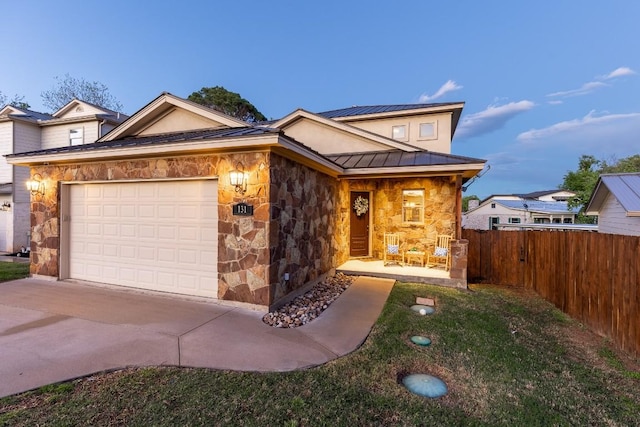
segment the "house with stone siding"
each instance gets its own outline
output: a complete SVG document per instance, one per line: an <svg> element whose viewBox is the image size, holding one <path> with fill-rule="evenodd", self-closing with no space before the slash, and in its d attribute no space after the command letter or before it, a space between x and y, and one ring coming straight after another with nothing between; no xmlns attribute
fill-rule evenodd
<svg viewBox="0 0 640 427"><path fill-rule="evenodd" d="M406 248L421 247L439 233L461 238L461 186L484 168L484 160L451 154L451 143L464 103L415 104L354 107L318 113L298 109L279 120L267 123L247 123L165 92L92 144L50 148L6 156L9 164L28 167L35 184L31 197L32 253L31 273L33 277L101 283L215 299L265 310L273 308L335 271L338 266L353 258L382 259L384 233L399 233Z"/></svg>

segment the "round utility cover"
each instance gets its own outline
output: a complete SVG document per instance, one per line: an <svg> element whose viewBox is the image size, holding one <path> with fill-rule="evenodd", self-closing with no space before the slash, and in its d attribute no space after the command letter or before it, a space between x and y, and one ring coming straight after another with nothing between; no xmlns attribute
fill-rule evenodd
<svg viewBox="0 0 640 427"><path fill-rule="evenodd" d="M411 374L402 379L403 384L410 392L425 397L434 398L443 397L447 392L447 386L442 380L434 376L425 374Z"/></svg>

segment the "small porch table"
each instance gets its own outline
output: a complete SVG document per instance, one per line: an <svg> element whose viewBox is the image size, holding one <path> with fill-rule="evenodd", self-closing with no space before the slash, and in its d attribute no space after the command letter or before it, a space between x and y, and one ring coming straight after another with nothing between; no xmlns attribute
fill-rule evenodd
<svg viewBox="0 0 640 427"><path fill-rule="evenodd" d="M411 251L406 251L404 252L403 261L404 264L410 264L414 262L419 262L422 267L424 267L425 263L425 252L421 251L409 250Z"/></svg>

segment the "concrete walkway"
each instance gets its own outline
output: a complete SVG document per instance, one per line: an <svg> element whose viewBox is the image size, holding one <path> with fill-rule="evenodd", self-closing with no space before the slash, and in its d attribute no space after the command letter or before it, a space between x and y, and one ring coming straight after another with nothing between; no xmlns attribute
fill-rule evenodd
<svg viewBox="0 0 640 427"><path fill-rule="evenodd" d="M29 279L0 283L0 397L22 392L48 384L88 375L101 371L133 366L165 365L248 371L288 371L320 365L356 350L364 341L378 318L395 280L360 277L318 318L305 326L290 329L272 328L261 321L263 314L252 310L221 305L215 302L196 302L181 298L65 282L52 282Z"/></svg>

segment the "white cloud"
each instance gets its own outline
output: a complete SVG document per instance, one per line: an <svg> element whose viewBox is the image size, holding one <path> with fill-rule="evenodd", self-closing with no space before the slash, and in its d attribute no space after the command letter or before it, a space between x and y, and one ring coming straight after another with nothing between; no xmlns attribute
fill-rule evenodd
<svg viewBox="0 0 640 427"><path fill-rule="evenodd" d="M636 72L631 69L627 67L620 67L605 76L601 77L605 80L612 79L618 77L632 75L636 74Z"/></svg>
<svg viewBox="0 0 640 427"><path fill-rule="evenodd" d="M548 97L567 97L587 95L598 89L607 86L611 85L603 82L619 77L633 75L637 73L629 67L620 67L605 75L596 77L594 81L588 82L584 84L579 88L570 90L554 92L546 95Z"/></svg>
<svg viewBox="0 0 640 427"><path fill-rule="evenodd" d="M553 105L558 105L563 104L563 101L561 100L551 100L547 102L548 104Z"/></svg>
<svg viewBox="0 0 640 427"><path fill-rule="evenodd" d="M443 84L438 90L435 94L431 95L423 94L419 97L419 102L423 103L424 102L428 102L436 99L441 97L447 93L452 91L459 90L463 88L463 86L456 84L456 82L452 80L449 80Z"/></svg>
<svg viewBox="0 0 640 427"><path fill-rule="evenodd" d="M601 87L608 86L608 84L601 82L597 81L594 81L583 84L580 88L576 89L551 93L546 95L548 97L564 97L579 96L588 94Z"/></svg>
<svg viewBox="0 0 640 427"><path fill-rule="evenodd" d="M587 138L591 139L595 136L599 136L614 128L621 129L620 124L621 121L630 121L634 127L640 124L640 113L614 114L605 113L598 115L595 111L591 111L583 118L560 122L545 128L539 129L532 129L522 133L517 136L517 140L523 142L529 142L537 140L545 140L560 135L566 135L578 133ZM611 137L604 141L601 140L600 143L605 142L612 143Z"/></svg>
<svg viewBox="0 0 640 427"><path fill-rule="evenodd" d="M457 138L467 138L489 133L501 128L511 119L516 116L531 109L536 105L532 102L527 100L513 102L499 106L492 105L480 112L469 115L463 118L456 132Z"/></svg>

